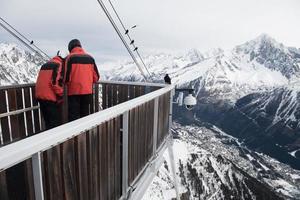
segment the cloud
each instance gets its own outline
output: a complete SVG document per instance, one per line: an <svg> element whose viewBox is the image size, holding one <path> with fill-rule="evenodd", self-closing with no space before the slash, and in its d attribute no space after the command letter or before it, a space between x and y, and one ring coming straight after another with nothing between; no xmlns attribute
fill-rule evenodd
<svg viewBox="0 0 300 200"><path fill-rule="evenodd" d="M121 1L111 0L127 27L137 24L137 28L130 31L131 35L135 40L141 52L146 55L154 50L161 51L185 51L191 48L197 48L203 51L215 47L229 48L253 38L262 33L267 33L279 41L291 46L300 47L300 28L299 24L300 14L300 1L296 0L242 0L209 0L153 0L149 1L143 0L131 0ZM23 1L13 0L1 0L1 6L0 10L1 16L15 26L19 30L34 41L50 55L56 54L57 48L66 51L69 40L79 38L87 50L94 55L99 63L128 57L126 50L111 26L96 0L85 1L81 0L67 0L63 1L57 0L46 1L32 0ZM0 32L1 40L10 42L15 40L1 29ZM108 2L103 0L109 8Z"/></svg>

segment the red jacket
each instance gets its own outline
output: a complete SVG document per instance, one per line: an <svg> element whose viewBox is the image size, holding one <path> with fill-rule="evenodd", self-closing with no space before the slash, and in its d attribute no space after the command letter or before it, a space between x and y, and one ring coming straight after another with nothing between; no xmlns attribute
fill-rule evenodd
<svg viewBox="0 0 300 200"><path fill-rule="evenodd" d="M42 66L39 72L36 83L35 93L35 97L40 100L45 100L52 101L56 102L63 94L63 77L64 73L62 68L63 62L62 58L56 56Z"/></svg>
<svg viewBox="0 0 300 200"><path fill-rule="evenodd" d="M97 82L100 78L98 70L94 60L90 55L86 54L84 50L80 47L75 47L66 58L65 67L65 84L67 85L68 91L68 95L77 95L92 94L92 91L93 83Z"/></svg>

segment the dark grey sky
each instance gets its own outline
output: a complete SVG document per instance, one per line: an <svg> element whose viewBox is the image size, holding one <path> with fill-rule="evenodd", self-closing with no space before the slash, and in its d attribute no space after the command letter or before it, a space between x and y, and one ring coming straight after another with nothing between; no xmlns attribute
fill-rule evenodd
<svg viewBox="0 0 300 200"><path fill-rule="evenodd" d="M266 33L283 43L290 46L300 47L300 0L194 0L125 0L121 1L111 0L114 4L127 26L137 25L139 26L131 32L143 55L155 52L184 52L192 48L197 48L202 51L219 47L227 49L254 38L262 33ZM99 63L110 61L121 60L127 57L127 53L98 4L96 0L28 0L24 1L16 0L1 0L0 12L2 17L8 21L24 34L35 41L38 45L52 56L59 49L65 50L70 39L77 38L81 40L86 50L94 55ZM0 42L17 42L13 38L0 28ZM103 1L108 5L107 1Z"/></svg>

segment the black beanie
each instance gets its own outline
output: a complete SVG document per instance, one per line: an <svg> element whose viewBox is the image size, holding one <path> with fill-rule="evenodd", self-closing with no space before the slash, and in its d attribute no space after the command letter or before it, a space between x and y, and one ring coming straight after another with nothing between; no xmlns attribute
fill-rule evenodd
<svg viewBox="0 0 300 200"><path fill-rule="evenodd" d="M73 48L77 47L81 47L81 44L79 40L78 39L74 39L70 41L68 47L69 52L71 52Z"/></svg>

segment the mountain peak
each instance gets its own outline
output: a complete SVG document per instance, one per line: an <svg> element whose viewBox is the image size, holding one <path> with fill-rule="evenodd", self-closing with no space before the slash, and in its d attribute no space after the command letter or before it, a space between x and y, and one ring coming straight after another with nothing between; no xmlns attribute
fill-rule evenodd
<svg viewBox="0 0 300 200"><path fill-rule="evenodd" d="M190 49L187 54L187 58L188 56L192 62L196 63L202 61L204 58L200 51L198 49L192 48L194 49Z"/></svg>
<svg viewBox="0 0 300 200"><path fill-rule="evenodd" d="M262 49L269 49L274 48L279 49L286 52L287 51L287 47L286 47L282 44L276 41L275 39L268 35L264 33L255 38L255 39L248 41L245 43L241 45L239 45L234 49L238 52L242 52L247 53L254 51L254 52L258 52Z"/></svg>
<svg viewBox="0 0 300 200"><path fill-rule="evenodd" d="M255 39L254 40L261 43L262 42L277 43L276 40L267 34L264 33L260 35Z"/></svg>
<svg viewBox="0 0 300 200"><path fill-rule="evenodd" d="M298 63L299 63L298 54L298 50L292 50L281 43L278 42L267 34L262 34L256 38L236 47L234 50L234 52L243 56L249 56L249 62L254 61L270 69L274 70L279 71L288 78L290 78L295 75L299 77L300 69Z"/></svg>

